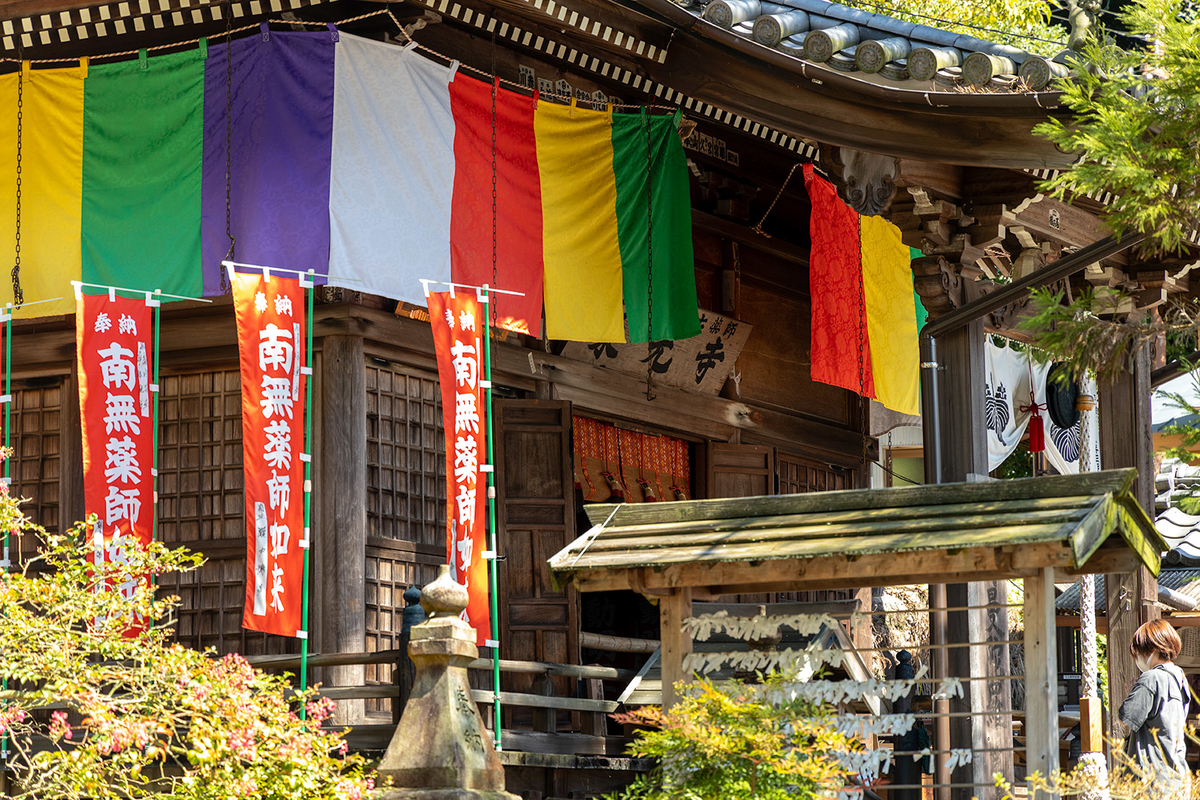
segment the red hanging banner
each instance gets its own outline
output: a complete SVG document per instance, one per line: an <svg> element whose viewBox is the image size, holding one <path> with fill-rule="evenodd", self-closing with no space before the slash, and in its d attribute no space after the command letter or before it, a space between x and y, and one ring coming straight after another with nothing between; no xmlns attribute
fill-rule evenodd
<svg viewBox="0 0 1200 800"><path fill-rule="evenodd" d="M268 279L256 274L234 274L232 284L238 339L241 384L244 486L246 530L246 593L242 627L296 638L301 627L303 591L303 548L308 546L308 533L304 528L304 468L305 377L302 372L306 341L304 291L296 278L275 276Z"/></svg>
<svg viewBox="0 0 1200 800"><path fill-rule="evenodd" d="M153 348L152 310L145 300L105 295L82 295L76 319L77 337L77 363L81 419L85 509L98 518L89 535L92 563L126 563L133 541L145 546L152 542L155 507L153 465L153 393L151 384ZM131 579L114 588L131 599L138 585ZM127 632L132 635L140 628L136 621Z"/></svg>
<svg viewBox="0 0 1200 800"><path fill-rule="evenodd" d="M485 645L490 631L487 564L482 555L487 546L485 524L486 481L480 467L487 461L485 392L483 384L482 337L487 335L484 306L473 293L462 292L453 296L448 293L431 293L428 302L439 372L446 441L447 467L447 557L454 579L468 588L469 601L463 617L477 631L477 645Z"/></svg>

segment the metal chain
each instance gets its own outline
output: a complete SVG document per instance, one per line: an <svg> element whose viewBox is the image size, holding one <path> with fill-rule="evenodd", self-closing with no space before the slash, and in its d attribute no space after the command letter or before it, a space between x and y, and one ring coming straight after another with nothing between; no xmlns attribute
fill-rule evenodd
<svg viewBox="0 0 1200 800"><path fill-rule="evenodd" d="M861 458L864 469L864 479L869 483L870 475L868 467L868 442L869 438L868 423L868 399L865 394L864 370L865 366L865 331L867 322L865 316L865 287L861 265L858 271L859 293L859 307L860 321L858 333L858 374L859 390L860 430L862 438L862 449ZM859 250L861 253L861 227L859 233Z"/></svg>
<svg viewBox="0 0 1200 800"><path fill-rule="evenodd" d="M778 202L791 179L795 171L801 165L799 162L793 165L775 197L759 222L751 229L755 232L768 238L772 238L762 230L762 226Z"/></svg>
<svg viewBox="0 0 1200 800"><path fill-rule="evenodd" d="M231 203L232 140L232 2L226 6L225 14L226 18L226 140L225 198L226 202L225 215L225 231L230 244L225 259L233 261L236 239L232 234ZM222 294L231 290L227 280L225 267L221 266L220 270Z"/></svg>
<svg viewBox="0 0 1200 800"><path fill-rule="evenodd" d="M648 400L653 400L655 396L652 385L654 365L653 290L653 189L652 183L653 163L652 139L649 108L642 107L644 129L646 133L647 155L646 186L647 201L646 205L647 215L647 273L648 277L647 296L647 357L646 396Z"/></svg>
<svg viewBox="0 0 1200 800"><path fill-rule="evenodd" d="M498 184L497 155L497 111L498 79L493 76L491 98L491 148L492 218L492 289L497 288L498 278L498 215L497 188ZM496 302L497 294L489 292L489 301L491 312L491 326L494 332L498 321ZM491 37L491 65L492 75L496 76L496 34L493 29Z"/></svg>
<svg viewBox="0 0 1200 800"><path fill-rule="evenodd" d="M22 148L23 126L23 107L24 63L18 66L16 145L16 200L15 204L16 216L14 265L11 271L11 277L13 289L13 301L15 306L21 306L24 301L23 292L20 282L21 254L21 212L22 190Z"/></svg>

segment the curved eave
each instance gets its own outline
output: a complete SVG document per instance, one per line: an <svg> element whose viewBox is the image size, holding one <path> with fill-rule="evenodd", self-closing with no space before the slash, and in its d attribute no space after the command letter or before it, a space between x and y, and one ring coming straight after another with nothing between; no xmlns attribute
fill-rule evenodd
<svg viewBox="0 0 1200 800"><path fill-rule="evenodd" d="M637 0L645 9L670 21L677 30L664 65L668 73L665 80L696 98L795 135L837 145L898 156L966 165L1011 168L1067 168L1074 159L1031 132L1037 122L1068 113L1058 107L1060 93L949 92L887 85L859 78L760 44L693 15L670 0ZM734 62L756 73L755 81L723 86L720 76Z"/></svg>

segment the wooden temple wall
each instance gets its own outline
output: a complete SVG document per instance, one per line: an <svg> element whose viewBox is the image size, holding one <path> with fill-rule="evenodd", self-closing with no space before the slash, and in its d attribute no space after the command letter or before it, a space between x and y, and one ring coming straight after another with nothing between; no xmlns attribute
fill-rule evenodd
<svg viewBox="0 0 1200 800"><path fill-rule="evenodd" d="M805 264L787 264L699 229L695 235L701 303L754 326L737 364L740 381L728 381L720 397L658 386L654 400L644 398L645 378L616 372L507 340L497 348L497 458L501 524L502 653L509 659L579 663L580 599L573 590L555 591L544 562L578 535L579 495L573 478L572 415L586 416L650 435L665 435L688 442L693 497L738 496L854 488L863 470L857 398L808 380L808 301L792 287L807 285ZM429 326L373 299L320 288L314 331L314 539L310 637L315 652L384 650L399 647L404 588L429 582L445 559L445 461L440 394ZM240 392L234 322L227 302L210 306L166 306L163 313L159 446L159 537L168 544L188 546L208 559L196 572L164 577L162 589L181 597L176 636L188 646L249 655L295 653L298 642L241 629L245 585ZM14 335L14 488L32 519L52 532L83 517L81 451L71 320L18 323ZM361 666L325 669L317 678L332 686L391 681L390 670ZM352 719L390 718L389 700L370 700L347 711ZM834 596L746 595L741 601L820 600L851 596L841 592ZM532 678L513 674L510 690L530 692Z"/></svg>

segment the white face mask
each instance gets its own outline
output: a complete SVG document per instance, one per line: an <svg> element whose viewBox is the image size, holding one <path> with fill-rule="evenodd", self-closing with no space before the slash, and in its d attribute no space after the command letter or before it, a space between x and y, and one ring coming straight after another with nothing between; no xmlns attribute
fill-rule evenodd
<svg viewBox="0 0 1200 800"><path fill-rule="evenodd" d="M1140 673L1146 672L1150 667L1148 658L1138 654L1135 658L1135 663Z"/></svg>

